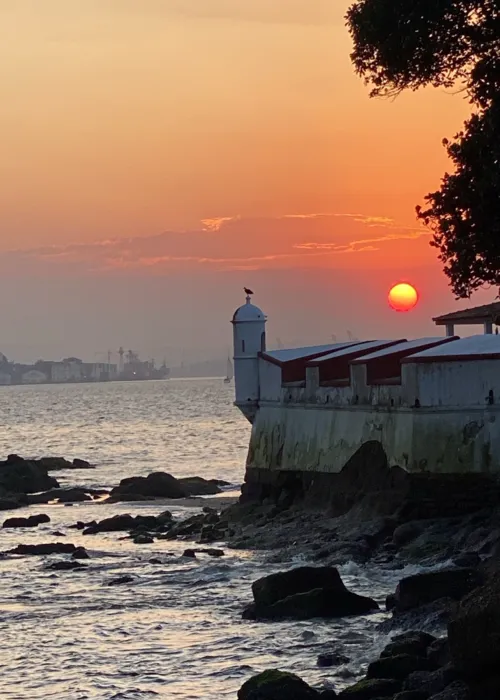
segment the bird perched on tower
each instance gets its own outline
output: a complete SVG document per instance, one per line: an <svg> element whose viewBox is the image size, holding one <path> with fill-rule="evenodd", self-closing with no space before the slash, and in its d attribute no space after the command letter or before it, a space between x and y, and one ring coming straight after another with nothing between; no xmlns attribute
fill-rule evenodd
<svg viewBox="0 0 500 700"><path fill-rule="evenodd" d="M254 293L251 289L244 287L244 290L247 295L253 295Z"/></svg>

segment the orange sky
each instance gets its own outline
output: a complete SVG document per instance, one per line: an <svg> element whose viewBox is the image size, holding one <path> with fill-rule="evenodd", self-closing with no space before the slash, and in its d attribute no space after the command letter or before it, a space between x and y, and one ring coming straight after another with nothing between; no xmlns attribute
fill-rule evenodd
<svg viewBox="0 0 500 700"><path fill-rule="evenodd" d="M448 163L440 141L455 134L469 111L462 95L433 90L404 95L394 101L369 100L367 87L354 74L349 58L350 40L342 19L349 3L336 0L42 0L0 0L0 133L3 141L0 162L0 270L25 269L27 276L65 274L111 278L116 272L151 276L215 274L223 287L226 273L244 272L247 285L258 271L328 269L367 271L381 288L426 268L434 281L429 289L446 289L433 253L415 222L414 207L437 184ZM437 311L452 302L448 294Z"/></svg>

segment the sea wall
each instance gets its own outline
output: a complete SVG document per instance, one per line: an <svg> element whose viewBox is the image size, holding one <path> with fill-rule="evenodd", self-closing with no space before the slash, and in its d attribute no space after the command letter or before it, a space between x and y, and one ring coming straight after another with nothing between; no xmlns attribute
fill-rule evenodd
<svg viewBox="0 0 500 700"><path fill-rule="evenodd" d="M383 406L325 405L301 403L261 402L253 423L247 462L247 469L338 473L364 443L374 441L380 443L391 465L397 465L409 472L458 473L481 473L500 472L500 407L494 405L464 408L448 408L442 407L412 408Z"/></svg>

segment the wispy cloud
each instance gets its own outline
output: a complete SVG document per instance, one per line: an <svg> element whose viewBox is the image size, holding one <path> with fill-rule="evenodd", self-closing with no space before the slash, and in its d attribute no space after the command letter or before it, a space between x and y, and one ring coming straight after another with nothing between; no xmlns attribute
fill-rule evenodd
<svg viewBox="0 0 500 700"><path fill-rule="evenodd" d="M250 218L241 216L223 216L204 219L199 229L184 231L172 231L146 237L133 237L101 240L88 244L71 244L64 246L48 246L26 250L11 251L0 257L0 270L9 271L15 265L16 269L61 271L100 274L124 271L145 271L161 273L171 270L211 269L216 271L317 266L330 266L333 260L346 256L346 261L353 255L364 255L367 260L382 249L388 256L399 241L413 241L417 246L420 239L428 236L428 232L399 226L392 219L376 216L346 215L322 213L299 213L273 217ZM407 246L406 254L411 257L416 249Z"/></svg>

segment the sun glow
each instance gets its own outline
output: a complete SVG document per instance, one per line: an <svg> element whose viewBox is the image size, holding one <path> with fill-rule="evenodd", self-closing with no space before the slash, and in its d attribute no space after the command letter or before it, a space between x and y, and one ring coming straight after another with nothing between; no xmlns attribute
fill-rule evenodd
<svg viewBox="0 0 500 700"><path fill-rule="evenodd" d="M388 296L389 305L396 311L401 312L406 312L412 310L418 302L418 294L415 288L411 285L407 283L400 283L393 286L390 290Z"/></svg>

